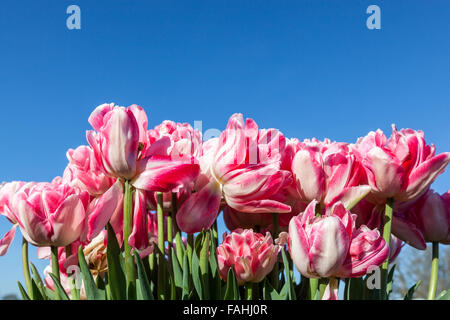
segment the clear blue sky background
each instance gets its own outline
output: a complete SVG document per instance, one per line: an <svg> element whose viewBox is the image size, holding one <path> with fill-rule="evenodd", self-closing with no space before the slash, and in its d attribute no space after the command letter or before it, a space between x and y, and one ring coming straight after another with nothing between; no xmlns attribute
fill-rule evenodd
<svg viewBox="0 0 450 320"><path fill-rule="evenodd" d="M369 131L379 128L390 134L390 124L425 130L427 142L436 144L438 152L450 151L449 133L450 105L449 75L450 67L450 1L398 1L320 1L316 0L276 1L223 0L205 1L98 1L64 0L43 1L3 0L0 4L0 101L2 109L0 131L0 180L48 181L61 174L67 162L65 151L85 143L85 130L89 129L88 116L97 105L108 101L123 105L138 104L147 109L151 127L166 119L184 122L203 121L203 128L224 128L229 116L236 111L253 118L262 127L277 127L288 137L330 139L352 142ZM23 280L20 264L20 231L7 256L0 258L0 296L16 290L16 280ZM371 3L381 6L381 30L368 30L366 9ZM66 9L71 3L81 7L81 30L68 30ZM433 185L440 193L449 188L450 175L448 171ZM6 219L0 218L0 234L4 234L10 226ZM30 250L32 258L42 270L45 264L35 260L35 250Z"/></svg>

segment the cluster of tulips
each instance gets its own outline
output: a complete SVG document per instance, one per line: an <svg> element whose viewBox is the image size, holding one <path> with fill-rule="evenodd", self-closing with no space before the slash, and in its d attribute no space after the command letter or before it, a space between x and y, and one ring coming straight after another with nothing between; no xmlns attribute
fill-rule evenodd
<svg viewBox="0 0 450 320"><path fill-rule="evenodd" d="M102 104L88 118L93 130L86 132L87 144L67 151L68 164L63 174L50 182L5 182L0 189L0 212L13 226L0 241L0 255L5 255L18 227L23 235L22 251L25 286L18 282L23 299L338 299L339 284L344 284L344 299L388 299L391 292L394 268L390 266L406 243L419 250L425 250L428 242L433 244L433 261L428 299L436 299L439 243L450 244L450 192L440 195L429 188L450 162L450 153L435 154L435 146L426 144L423 131L393 128L389 138L380 130L370 133L351 144L341 142L289 139L276 129L260 129L253 119L244 119L242 114L233 114L219 137L203 141L201 133L185 123L166 121L149 130L146 112L139 106L120 107L113 104ZM38 258L50 260L42 278L28 258L28 244L38 246ZM228 230L220 243L217 231L217 219L221 211ZM438 298L449 298L449 293L444 291Z"/></svg>

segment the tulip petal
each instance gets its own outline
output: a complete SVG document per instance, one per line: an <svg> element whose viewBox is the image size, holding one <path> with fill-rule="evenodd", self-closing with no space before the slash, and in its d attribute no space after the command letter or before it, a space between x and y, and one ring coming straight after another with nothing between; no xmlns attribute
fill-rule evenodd
<svg viewBox="0 0 450 320"><path fill-rule="evenodd" d="M88 228L87 239L90 241L98 235L104 228L108 222L111 218L123 199L123 186L121 181L117 180L115 184L107 191L97 200L92 201L87 211L88 219Z"/></svg>
<svg viewBox="0 0 450 320"><path fill-rule="evenodd" d="M202 229L209 229L214 222L219 212L221 197L221 186L213 180L199 191L191 195L182 205L179 209L176 216L177 223L180 229L185 232L190 234L202 231Z"/></svg>
<svg viewBox="0 0 450 320"><path fill-rule="evenodd" d="M200 170L199 165L195 164L175 161L171 161L170 157L161 157L147 157L140 161L139 168L140 166L139 173L135 179L133 179L131 183L135 188L142 189L149 191L153 191L168 192L180 185L194 181L199 174Z"/></svg>
<svg viewBox="0 0 450 320"><path fill-rule="evenodd" d="M406 220L399 217L394 214L392 224L392 233L398 238L402 240L415 248L419 250L426 250L426 243L424 237L422 233L415 225L411 223Z"/></svg>
<svg viewBox="0 0 450 320"><path fill-rule="evenodd" d="M10 230L10 231L7 232L1 240L0 238L0 256L2 256L6 254L14 238L17 225L18 224L14 224Z"/></svg>

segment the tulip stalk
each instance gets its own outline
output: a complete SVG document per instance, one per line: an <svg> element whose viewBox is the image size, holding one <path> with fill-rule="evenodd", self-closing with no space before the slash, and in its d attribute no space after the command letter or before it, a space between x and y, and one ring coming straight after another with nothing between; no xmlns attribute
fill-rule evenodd
<svg viewBox="0 0 450 320"><path fill-rule="evenodd" d="M124 244L125 262L125 271L126 275L127 291L129 299L134 299L136 294L136 271L133 258L131 254L131 247L128 242L130 236L132 231L133 222L132 201L132 188L130 183L127 179L125 182L124 206L123 233Z"/></svg>
<svg viewBox="0 0 450 320"><path fill-rule="evenodd" d="M29 294L31 299L33 299L32 292L33 294L32 288L30 272L29 268L28 249L28 244L27 240L23 237L22 246L22 263L24 275L25 283L27 288L28 294Z"/></svg>
<svg viewBox="0 0 450 320"><path fill-rule="evenodd" d="M79 300L79 292L76 287L75 280L74 276L72 275L73 276L69 276L70 286L72 297L73 300ZM66 259L72 255L72 246L70 245L68 245L65 247Z"/></svg>
<svg viewBox="0 0 450 320"><path fill-rule="evenodd" d="M435 241L432 244L432 265L431 269L430 282L428 294L428 300L434 300L436 293L438 280L439 262L439 243Z"/></svg>
<svg viewBox="0 0 450 320"><path fill-rule="evenodd" d="M59 266L58 251L58 247L54 246L51 246L51 258L52 268L52 272L55 276L58 282L59 281L60 283L60 273ZM55 298L56 300L60 300L61 298L59 294L59 292L56 288L56 284L54 284L55 290L54 289L55 294Z"/></svg>
<svg viewBox="0 0 450 320"><path fill-rule="evenodd" d="M158 249L159 249L157 262L158 261L157 271L158 273L157 277L158 281L158 285L157 289L158 293L158 298L162 300L166 299L165 287L166 281L165 277L164 260L165 245L164 236L164 221L163 198L163 192L157 192L157 210L158 244Z"/></svg>
<svg viewBox="0 0 450 320"><path fill-rule="evenodd" d="M171 194L171 203L172 213L171 211L172 217L173 225L175 236L176 250L176 254L179 264L182 265L183 261L183 245L181 237L181 233L179 228L176 222L177 206L177 193L173 192Z"/></svg>
<svg viewBox="0 0 450 320"><path fill-rule="evenodd" d="M273 240L277 239L279 232L279 220L278 213L272 213L272 224ZM272 272L272 276L273 286L276 290L278 290L279 282L279 266L278 261L276 261Z"/></svg>
<svg viewBox="0 0 450 320"><path fill-rule="evenodd" d="M394 203L394 198L388 198L386 202L385 211L384 223L383 234L383 238L389 248L390 243L392 223ZM386 301L387 297L387 289L389 257L389 255L381 266L381 278L382 282L381 293L381 299Z"/></svg>

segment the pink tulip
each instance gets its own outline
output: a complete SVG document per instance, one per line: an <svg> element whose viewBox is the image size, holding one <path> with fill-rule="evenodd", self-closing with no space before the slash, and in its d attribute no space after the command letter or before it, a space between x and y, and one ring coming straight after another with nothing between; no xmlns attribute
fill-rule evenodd
<svg viewBox="0 0 450 320"><path fill-rule="evenodd" d="M151 146L147 152L148 155L165 155L170 156L172 160L185 160L189 161L193 158L196 162L202 153L202 135L197 129L193 129L190 124L186 123L182 124L167 120L147 132L148 139Z"/></svg>
<svg viewBox="0 0 450 320"><path fill-rule="evenodd" d="M139 142L143 143L140 138L145 137L147 128L144 126L140 127L139 124L147 124L146 116L140 107L135 106L131 106L127 108L115 106L112 104L103 104L96 108L89 118L89 122L97 132L91 131L87 131L87 139L90 145L93 149L97 158L98 162L103 164L105 171L113 177L118 177L126 179L130 179L134 177L136 173L136 167L139 151ZM137 119L136 114L145 119Z"/></svg>
<svg viewBox="0 0 450 320"><path fill-rule="evenodd" d="M385 261L388 256L390 251L388 246L377 229L371 230L366 226L364 224L353 233L346 259L344 261L336 276L344 278L360 277L366 274L371 268L380 266Z"/></svg>
<svg viewBox="0 0 450 320"><path fill-rule="evenodd" d="M170 155L162 155L156 151L160 150L152 144L159 145L161 139L151 142L147 134L147 117L144 110L135 104L127 108L115 106L111 104L105 104L96 108L89 118L89 122L96 131L88 131L86 135L88 141L94 152L97 161L103 165L104 171L113 177L130 180L132 185L136 188L151 191L167 192L182 185L192 182L199 175L199 166L191 159L171 159Z"/></svg>
<svg viewBox="0 0 450 320"><path fill-rule="evenodd" d="M78 190L67 185L62 184L42 183L28 183L19 190L14 197L13 202L13 209L17 216L19 225L22 233L26 240L36 246L65 246L70 244L79 238L85 230L87 221L86 210L89 200L89 196L87 192Z"/></svg>
<svg viewBox="0 0 450 320"><path fill-rule="evenodd" d="M309 278L332 277L358 277L366 273L369 267L378 266L388 257L389 249L377 230L371 230L364 225L356 230L355 223L356 215L351 214L339 201L326 210L325 215L315 216L315 210L318 202L314 199L308 206L305 211L292 219L289 225L289 251L295 265L301 274Z"/></svg>
<svg viewBox="0 0 450 320"><path fill-rule="evenodd" d="M177 213L177 223L184 232L196 232L211 226L216 218L219 211L222 195L227 205L237 211L249 213L287 213L291 211L291 207L275 199L278 193L292 182L290 171L280 170L282 154L285 146L285 138L280 132L274 129L264 130L259 130L255 122L249 118L245 123L242 114L234 114L229 120L227 128L222 133L219 138L208 145L208 152L203 154L204 159L200 161L203 174L201 175L203 187L186 200Z"/></svg>
<svg viewBox="0 0 450 320"><path fill-rule="evenodd" d="M93 151L89 146L80 146L74 150L70 148L67 152L67 158L69 159L69 163L64 172L63 181L66 183L77 186L89 192L93 197L104 193L114 184L115 180L107 175L103 170L103 166L97 162L97 160Z"/></svg>
<svg viewBox="0 0 450 320"><path fill-rule="evenodd" d="M315 209L318 202L314 199L308 206L304 212L291 219L289 226L289 248L290 254L296 267L302 275L311 278L329 277L338 273L347 255L354 229L354 217L339 203L333 207L333 209L324 216L315 217Z"/></svg>
<svg viewBox="0 0 450 320"><path fill-rule="evenodd" d="M355 154L359 157L365 169L369 185L372 187L373 197L373 201L384 203L387 198L393 198L400 201L411 201L416 199L425 192L438 175L442 173L447 165L450 161L450 153L443 153L436 156L434 145L427 145L425 141L423 132L410 129L402 129L399 133L393 124L393 131L389 141L380 129L375 132L370 132L366 137L358 139L354 149Z"/></svg>
<svg viewBox="0 0 450 320"><path fill-rule="evenodd" d="M277 259L277 257L281 249L280 245L274 245L271 235L267 232L265 236L250 229L236 229L228 235L224 232L222 244L217 247L217 252L219 273L221 278L227 281L229 268L233 268L238 284L242 285L249 282L259 282L263 280L265 276L271 272Z"/></svg>
<svg viewBox="0 0 450 320"><path fill-rule="evenodd" d="M335 202L346 198L348 202L356 202L371 190L364 186L360 186L365 181L365 173L363 167L352 152L346 143L342 143L332 142L326 138L323 142L314 139L312 140L306 140L302 143L298 141L295 149L297 150L292 160L291 167L296 184L298 195L301 201L308 203L315 199L320 203L322 208Z"/></svg>
<svg viewBox="0 0 450 320"><path fill-rule="evenodd" d="M426 242L440 242L446 244L450 244L450 212L448 202L448 192L442 196L432 190L429 190L416 201L413 202L409 208L399 212L394 212L392 231L398 237L409 244L418 249L426 250Z"/></svg>

